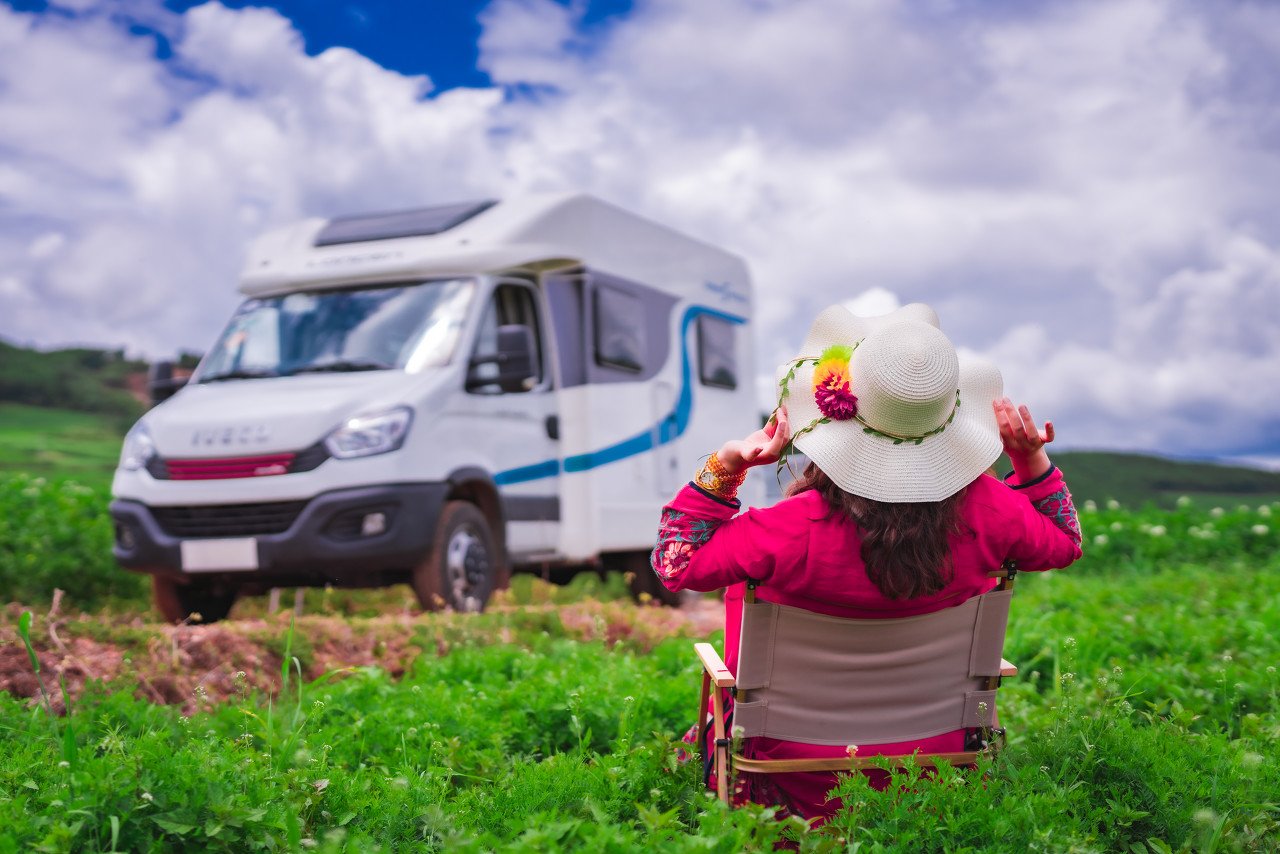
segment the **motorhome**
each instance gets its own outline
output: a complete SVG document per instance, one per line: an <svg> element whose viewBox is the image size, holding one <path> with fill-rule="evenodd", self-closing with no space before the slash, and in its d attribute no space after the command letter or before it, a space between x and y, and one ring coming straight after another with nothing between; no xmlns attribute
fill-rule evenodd
<svg viewBox="0 0 1280 854"><path fill-rule="evenodd" d="M186 384L145 414L128 433L113 483L114 553L121 566L151 574L158 608L169 620L224 618L238 596L278 587L411 584L423 608L479 611L514 570L592 566L631 571L639 589L662 594L647 566L661 507L724 439L759 427L751 334L754 303L747 268L738 257L585 194L530 196L375 215L309 220L264 235L251 248L239 286L244 299Z"/></svg>

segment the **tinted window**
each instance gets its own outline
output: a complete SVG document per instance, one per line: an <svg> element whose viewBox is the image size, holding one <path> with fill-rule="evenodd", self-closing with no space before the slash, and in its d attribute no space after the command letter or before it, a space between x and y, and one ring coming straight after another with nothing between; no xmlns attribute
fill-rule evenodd
<svg viewBox="0 0 1280 854"><path fill-rule="evenodd" d="M643 371L647 345L644 307L638 296L611 287L598 287L595 292L594 315L595 360L598 365L634 372Z"/></svg>
<svg viewBox="0 0 1280 854"><path fill-rule="evenodd" d="M719 318L703 315L698 318L697 325L699 364L699 374L702 384L729 389L735 389L737 385L737 374L734 324Z"/></svg>
<svg viewBox="0 0 1280 854"><path fill-rule="evenodd" d="M529 327L533 333L535 358L533 386L541 385L543 378L542 342L533 292L528 288L515 285L504 285L498 287L485 310L477 336L474 356L487 356L497 352L497 329L503 325L520 325ZM494 363L484 363L471 368L471 378L482 382L488 380L493 382L474 387L473 391L496 393L502 390L497 383L498 365Z"/></svg>

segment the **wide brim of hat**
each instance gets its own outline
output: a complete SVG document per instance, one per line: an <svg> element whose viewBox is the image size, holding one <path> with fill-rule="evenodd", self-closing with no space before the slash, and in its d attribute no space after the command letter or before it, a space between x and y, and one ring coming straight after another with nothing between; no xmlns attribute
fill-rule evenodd
<svg viewBox="0 0 1280 854"><path fill-rule="evenodd" d="M909 440L897 443L891 438L866 432L863 424L855 420L825 422L795 438L794 444L838 486L849 493L880 502L913 503L940 501L958 492L991 467L1001 454L1002 445L992 403L1003 395L1002 377L995 365L979 359L961 358L959 365L960 404L951 423L942 432L926 438L918 444ZM874 318L860 318L837 306L827 310L816 320L799 358L814 358L830 344L851 344L886 324L905 319L924 321L936 326L936 315L927 316L914 306L908 306L892 314ZM813 366L807 363L796 370L785 399L792 430L797 433L823 417L811 393ZM780 378L793 362L779 368Z"/></svg>

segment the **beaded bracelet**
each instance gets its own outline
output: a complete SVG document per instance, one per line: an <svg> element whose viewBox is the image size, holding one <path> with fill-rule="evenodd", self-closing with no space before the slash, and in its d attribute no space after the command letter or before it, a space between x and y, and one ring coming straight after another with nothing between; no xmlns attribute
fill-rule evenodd
<svg viewBox="0 0 1280 854"><path fill-rule="evenodd" d="M695 484L716 496L728 500L732 500L746 477L746 470L733 474L726 469L716 453L712 453L700 469L695 478Z"/></svg>

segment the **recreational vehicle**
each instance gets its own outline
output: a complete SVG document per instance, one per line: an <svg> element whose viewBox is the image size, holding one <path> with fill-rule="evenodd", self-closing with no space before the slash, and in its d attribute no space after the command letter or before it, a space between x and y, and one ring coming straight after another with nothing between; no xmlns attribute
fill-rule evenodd
<svg viewBox="0 0 1280 854"><path fill-rule="evenodd" d="M158 608L167 619L222 619L238 596L277 587L411 584L424 608L480 611L513 570L590 566L633 571L639 588L662 594L647 568L661 506L725 437L758 428L751 338L753 303L747 269L740 258L586 195L541 195L376 215L308 220L263 236L252 247L239 286L244 299L187 383L144 415L128 434L113 484L114 554L123 567L152 574Z"/></svg>

